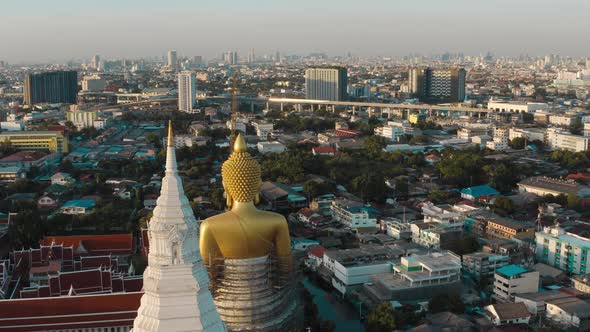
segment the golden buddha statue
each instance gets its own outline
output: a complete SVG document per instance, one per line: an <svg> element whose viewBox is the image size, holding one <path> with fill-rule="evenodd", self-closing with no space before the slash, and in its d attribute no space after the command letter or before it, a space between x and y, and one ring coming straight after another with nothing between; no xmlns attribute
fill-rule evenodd
<svg viewBox="0 0 590 332"><path fill-rule="evenodd" d="M216 306L229 331L294 331L300 327L296 326L294 316L298 310L291 285L291 255L289 229L285 218L279 214L258 210L255 206L258 200L261 183L260 164L249 155L244 137L238 134L233 147L233 152L222 167L222 182L226 193L228 212L211 217L202 222L200 229L200 251L210 277L210 286Z"/></svg>

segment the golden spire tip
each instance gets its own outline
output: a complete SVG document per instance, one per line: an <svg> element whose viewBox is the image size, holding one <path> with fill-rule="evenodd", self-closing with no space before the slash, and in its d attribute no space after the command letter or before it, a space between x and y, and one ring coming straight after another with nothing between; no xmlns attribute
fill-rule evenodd
<svg viewBox="0 0 590 332"><path fill-rule="evenodd" d="M174 146L173 133L172 125L172 121L170 120L169 120L168 127L168 135L167 146L170 147Z"/></svg>
<svg viewBox="0 0 590 332"><path fill-rule="evenodd" d="M240 134L239 133L235 140L234 146L233 147L233 151L236 152L247 152L247 146L245 141L242 135Z"/></svg>

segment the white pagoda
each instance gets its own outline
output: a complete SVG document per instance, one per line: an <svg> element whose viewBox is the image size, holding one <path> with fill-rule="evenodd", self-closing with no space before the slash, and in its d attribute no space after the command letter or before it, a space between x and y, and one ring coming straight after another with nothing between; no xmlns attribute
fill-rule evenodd
<svg viewBox="0 0 590 332"><path fill-rule="evenodd" d="M147 267L144 273L144 292L138 314L134 322L133 332L176 332L201 331L210 332L227 331L218 313L208 286L208 276L199 251L199 226L183 190L181 179L178 174L171 123L169 125L165 176L162 181L161 192L148 227L150 248Z"/></svg>

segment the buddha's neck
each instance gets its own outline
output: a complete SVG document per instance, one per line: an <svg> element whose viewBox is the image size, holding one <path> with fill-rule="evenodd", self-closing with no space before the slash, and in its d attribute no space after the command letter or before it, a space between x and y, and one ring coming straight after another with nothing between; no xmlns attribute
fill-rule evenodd
<svg viewBox="0 0 590 332"><path fill-rule="evenodd" d="M237 214L244 214L252 212L257 210L255 206L252 201L248 202L238 202L234 201L232 206L231 211Z"/></svg>

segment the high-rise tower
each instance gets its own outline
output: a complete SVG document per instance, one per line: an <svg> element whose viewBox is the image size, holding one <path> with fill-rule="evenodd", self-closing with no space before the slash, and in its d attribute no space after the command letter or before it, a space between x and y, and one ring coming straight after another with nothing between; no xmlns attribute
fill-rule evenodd
<svg viewBox="0 0 590 332"><path fill-rule="evenodd" d="M314 67L306 69L305 74L306 99L340 101L347 99L347 69L343 67Z"/></svg>
<svg viewBox="0 0 590 332"><path fill-rule="evenodd" d="M32 105L40 103L64 103L75 104L77 100L77 71L52 71L54 72L32 73L26 73L24 83L24 103L27 105Z"/></svg>
<svg viewBox="0 0 590 332"><path fill-rule="evenodd" d="M177 69L178 63L177 54L176 50L169 50L167 56L167 66L174 70L175 72Z"/></svg>
<svg viewBox="0 0 590 332"><path fill-rule="evenodd" d="M209 290L207 272L203 264L199 248L199 225L194 216L188 200L184 193L181 179L178 174L171 123L169 125L165 176L162 180L161 192L148 227L150 248L147 267L144 273L144 291L137 317L134 322L133 332L173 332L186 331L219 332L226 331L214 304L212 296Z"/></svg>
<svg viewBox="0 0 590 332"><path fill-rule="evenodd" d="M194 73L189 71L184 71L178 74L178 94L179 110L186 112L191 112L196 105L196 78Z"/></svg>

